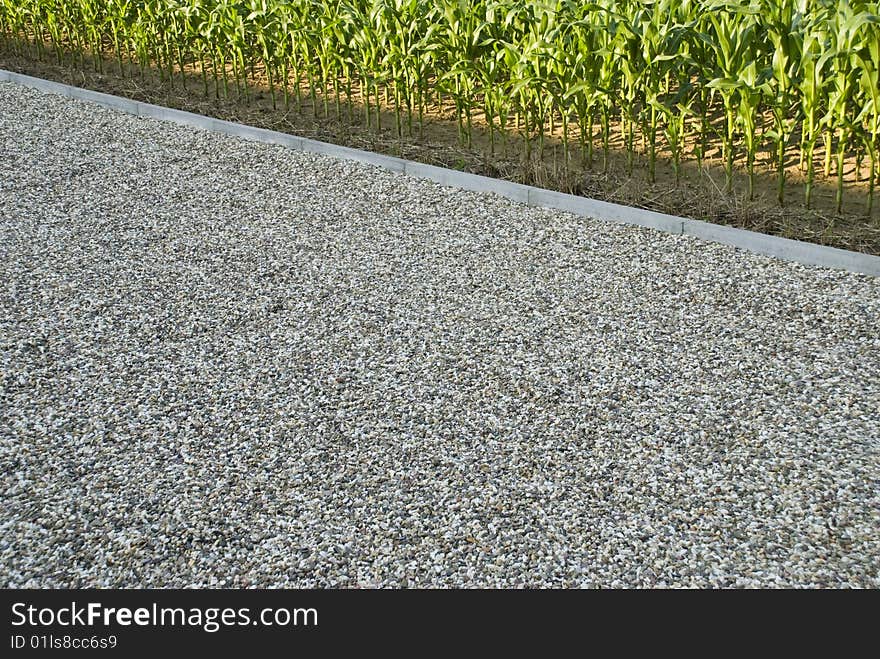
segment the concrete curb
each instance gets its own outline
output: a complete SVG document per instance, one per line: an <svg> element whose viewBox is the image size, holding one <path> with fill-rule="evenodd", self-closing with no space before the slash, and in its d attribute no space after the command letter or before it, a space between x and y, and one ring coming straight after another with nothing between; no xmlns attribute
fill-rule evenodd
<svg viewBox="0 0 880 659"><path fill-rule="evenodd" d="M138 116L167 121L257 141L282 145L303 151L371 164L388 170L431 180L444 185L484 193L493 193L520 203L570 212L585 217L651 228L678 235L688 235L801 264L841 269L880 277L880 257L699 221L548 190L420 163L221 120L180 110L171 109L20 74L0 69L0 81L6 81L75 99L93 102L105 107Z"/></svg>

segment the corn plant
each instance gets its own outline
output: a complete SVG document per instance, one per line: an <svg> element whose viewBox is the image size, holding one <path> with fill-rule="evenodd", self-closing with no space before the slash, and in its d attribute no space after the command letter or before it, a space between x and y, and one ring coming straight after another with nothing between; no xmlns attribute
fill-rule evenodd
<svg viewBox="0 0 880 659"><path fill-rule="evenodd" d="M880 69L880 30L872 30L865 41L863 49L855 53L861 72L859 79L859 90L862 109L856 120L856 124L863 127L863 142L870 159L870 168L868 180L867 215L872 215L875 185L878 173L877 163L880 146L880 78L877 73Z"/></svg>

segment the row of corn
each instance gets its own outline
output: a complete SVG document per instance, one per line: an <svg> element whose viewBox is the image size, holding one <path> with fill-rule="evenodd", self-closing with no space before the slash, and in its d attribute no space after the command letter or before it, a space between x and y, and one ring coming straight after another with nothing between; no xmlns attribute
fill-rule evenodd
<svg viewBox="0 0 880 659"><path fill-rule="evenodd" d="M368 127L381 127L381 108L392 110L398 135L423 127L426 112L441 103L455 108L461 141L470 144L477 119L486 125L490 150L516 133L526 156L543 155L547 135L559 136L566 165L577 157L590 166L599 148L606 168L612 144L622 144L630 171L636 152L644 152L652 181L659 153L669 154L677 179L684 159L704 160L720 155L731 191L736 170L744 171L750 197L753 193L757 159L769 162L776 172L779 202L784 204L787 174L795 161L803 173L806 205L811 205L817 177L836 180L839 212L849 183L867 184L867 213L871 215L880 146L880 3L861 0L597 0L593 1L449 0L0 0L0 32L7 48L24 55L105 67L103 58L88 57L98 51L114 55L120 74L155 66L171 84L186 84L184 73L200 75L206 94L251 96L257 80L268 87L274 104L301 109L308 98L313 112L360 114Z"/></svg>

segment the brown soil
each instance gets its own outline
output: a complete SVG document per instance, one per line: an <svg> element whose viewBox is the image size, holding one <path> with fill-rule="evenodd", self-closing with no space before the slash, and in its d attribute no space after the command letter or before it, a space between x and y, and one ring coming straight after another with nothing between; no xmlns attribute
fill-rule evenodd
<svg viewBox="0 0 880 659"><path fill-rule="evenodd" d="M557 137L546 139L543 158L538 158L538 140L532 139L532 157L526 161L523 138L510 129L505 141L496 133L494 155L491 151L489 130L479 115L474 120L470 147L462 145L453 107L429 107L423 130L414 125L413 135L397 135L394 107L383 107L380 131L373 112L370 129L365 126L363 104L355 97L351 116L344 98L337 117L335 100L329 100L327 116L320 96L314 108L307 90L302 90L300 107L292 100L285 110L281 91L276 90L275 108L267 87L251 88L247 100L238 97L231 81L228 98L209 81L207 96L200 72L187 72L185 89L180 73L170 82L153 69L142 71L126 67L125 75L121 75L115 60L105 59L100 73L91 61L82 69L0 52L0 68L151 103L404 158L682 216L749 229L765 233L880 255L880 199L876 200L871 218L866 213L867 183L847 183L843 213L836 214L836 180L822 180L821 151L817 149L817 178L811 210L803 206L803 174L798 162L792 162L787 173L786 206L777 203L777 180L769 152L758 156L754 199L747 199L747 178L744 172L736 172L733 194L723 193L725 177L717 148L708 154L700 168L692 157L682 163L680 180L676 182L669 153L658 151L654 183L648 180L647 153L637 152L632 175L628 174L627 155L618 137L613 141L606 171L602 171L602 149L597 137L592 166L583 167L581 153L572 149L569 167L565 167L561 142ZM845 164L851 179L856 166L854 158Z"/></svg>

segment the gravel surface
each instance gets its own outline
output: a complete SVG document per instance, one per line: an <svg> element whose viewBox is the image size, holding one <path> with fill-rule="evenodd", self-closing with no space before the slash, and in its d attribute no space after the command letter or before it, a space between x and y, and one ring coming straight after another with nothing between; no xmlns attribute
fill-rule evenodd
<svg viewBox="0 0 880 659"><path fill-rule="evenodd" d="M0 459L1 463L0 586L880 586L880 279L786 263L686 237L598 222L453 189L364 166L136 118L5 83L0 85Z"/></svg>

